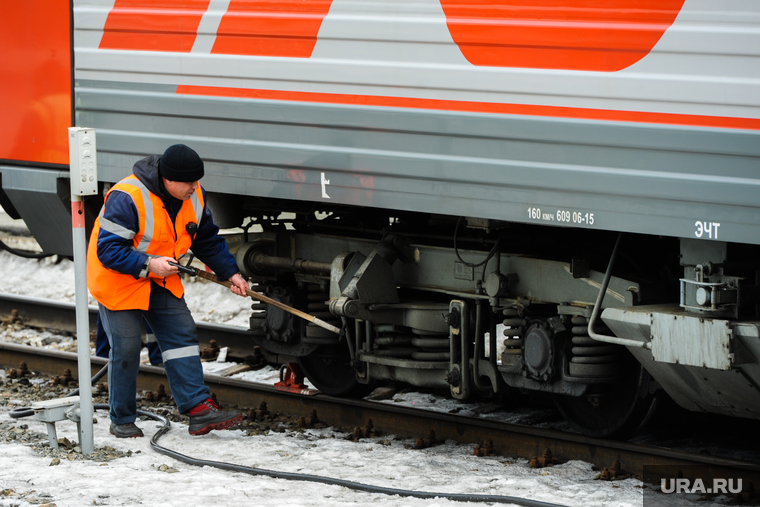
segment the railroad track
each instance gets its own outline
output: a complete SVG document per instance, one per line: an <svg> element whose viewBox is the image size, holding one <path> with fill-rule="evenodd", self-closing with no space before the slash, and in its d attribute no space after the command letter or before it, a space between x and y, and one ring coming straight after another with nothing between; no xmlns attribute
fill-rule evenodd
<svg viewBox="0 0 760 507"><path fill-rule="evenodd" d="M494 451L499 455L525 458L542 457L547 447L556 461L583 460L602 468L611 468L617 460L623 470L638 477L643 475L645 465L664 465L682 467L697 467L713 477L735 477L740 475L760 485L760 464L683 451L610 440L596 439L554 430L520 425L362 400L349 400L322 395L310 396L281 391L272 386L206 374L205 381L223 404L254 408L263 400L270 410L296 416L305 416L315 408L321 420L333 426L346 428L361 427L371 418L376 429L385 434L392 434L405 438L424 438L433 429L437 440L453 440L463 444L480 445L488 440L492 441ZM0 366L15 369L23 360L32 371L47 375L60 375L66 368L77 371L77 354L0 342ZM64 322L67 312L73 312L72 305L21 297L5 298L0 294L0 317L7 315L13 309L39 327L54 327L40 324L47 321ZM142 364L138 378L138 390L154 390L158 384L168 385L162 368ZM213 337L223 346L228 346L226 339L241 340L240 332L228 330ZM92 356L91 371L96 372L106 364L106 359ZM43 304L45 318L38 315L40 305L35 312L35 304ZM225 326L211 325L210 330L223 331Z"/></svg>
<svg viewBox="0 0 760 507"><path fill-rule="evenodd" d="M17 312L21 323L27 326L44 329L52 329L69 333L76 335L76 309L74 303L54 301L46 299L6 293L0 293L0 318L4 318L10 315L13 310ZM217 341L220 347L228 347L228 357L241 361L252 352L252 346L247 331L241 328L205 322L196 322L198 338L202 347L208 347L212 339ZM96 329L97 307L89 306L89 312L90 330Z"/></svg>

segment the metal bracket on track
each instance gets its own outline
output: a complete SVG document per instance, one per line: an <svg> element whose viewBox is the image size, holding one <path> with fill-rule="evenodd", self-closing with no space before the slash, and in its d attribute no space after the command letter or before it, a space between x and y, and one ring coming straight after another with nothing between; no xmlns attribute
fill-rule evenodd
<svg viewBox="0 0 760 507"><path fill-rule="evenodd" d="M275 389L282 391L291 392L304 395L313 395L322 394L319 390L308 388L303 382L305 378L298 364L292 363L287 363L280 368L280 381L274 384Z"/></svg>

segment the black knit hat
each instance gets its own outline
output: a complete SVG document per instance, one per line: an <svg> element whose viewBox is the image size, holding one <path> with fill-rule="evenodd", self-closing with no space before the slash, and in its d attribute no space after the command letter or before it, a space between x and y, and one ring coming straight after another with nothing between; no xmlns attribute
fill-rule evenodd
<svg viewBox="0 0 760 507"><path fill-rule="evenodd" d="M195 151L183 144L175 144L166 149L159 161L159 174L170 181L187 182L192 182L200 180L204 175L204 163Z"/></svg>

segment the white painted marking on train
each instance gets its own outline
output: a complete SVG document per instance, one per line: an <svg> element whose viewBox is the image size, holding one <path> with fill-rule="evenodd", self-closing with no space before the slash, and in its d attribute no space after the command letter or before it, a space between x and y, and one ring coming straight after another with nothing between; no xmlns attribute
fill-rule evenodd
<svg viewBox="0 0 760 507"><path fill-rule="evenodd" d="M705 236L710 239L718 239L718 230L721 224L716 222L708 222L696 221L695 224L696 229L695 231L695 235L697 238L701 238Z"/></svg>
<svg viewBox="0 0 760 507"><path fill-rule="evenodd" d="M322 197L328 199L331 197L327 194L326 189L326 185L330 185L330 180L327 180L323 171L321 174L322 195Z"/></svg>

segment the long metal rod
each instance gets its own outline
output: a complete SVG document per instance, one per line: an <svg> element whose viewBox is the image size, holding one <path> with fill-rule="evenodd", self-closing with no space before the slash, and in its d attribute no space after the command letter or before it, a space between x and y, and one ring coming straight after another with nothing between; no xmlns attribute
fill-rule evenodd
<svg viewBox="0 0 760 507"><path fill-rule="evenodd" d="M325 329L340 335L341 329L326 322L316 317L282 303L252 290L247 289L246 294L250 297L281 309ZM215 274L198 269L196 275L229 288L233 284L228 280L219 280Z"/></svg>
<svg viewBox="0 0 760 507"><path fill-rule="evenodd" d="M601 311L602 303L607 290L617 256L617 252L624 233L620 233L617 238L598 296L588 325L588 335L595 340L603 342L631 347L652 349L651 341L644 342L637 340L599 334L594 331L594 327Z"/></svg>

